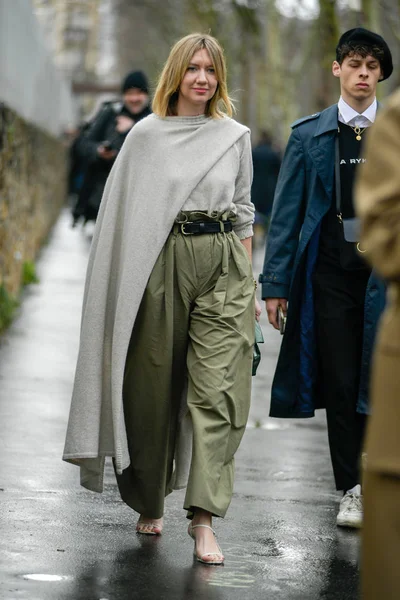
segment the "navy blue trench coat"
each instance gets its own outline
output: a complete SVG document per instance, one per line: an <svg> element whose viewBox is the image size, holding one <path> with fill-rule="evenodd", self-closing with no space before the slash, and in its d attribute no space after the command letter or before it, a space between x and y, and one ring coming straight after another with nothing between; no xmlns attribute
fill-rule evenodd
<svg viewBox="0 0 400 600"><path fill-rule="evenodd" d="M272 388L270 417L304 418L314 416L315 408L323 408L323 399L318 392L318 369L316 354L312 276L318 252L321 221L331 205L334 193L335 137L338 131L338 106L334 105L321 112L295 122L292 126L293 130L286 150L277 185L267 243L263 272L259 278L262 285L262 298L288 298L288 312L286 326ZM364 314L364 333L361 375L357 411L364 414L368 413L369 368L377 322L385 304L385 284L372 272L367 287Z"/></svg>

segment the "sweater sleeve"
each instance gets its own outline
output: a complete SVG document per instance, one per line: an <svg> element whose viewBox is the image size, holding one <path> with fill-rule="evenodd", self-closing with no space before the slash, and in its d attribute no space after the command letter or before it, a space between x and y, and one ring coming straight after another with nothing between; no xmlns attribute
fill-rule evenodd
<svg viewBox="0 0 400 600"><path fill-rule="evenodd" d="M235 194L233 200L236 207L237 215L237 219L234 225L234 230L240 239L244 239L253 236L253 225L255 208L251 200L251 187L253 176L253 170L250 137L249 131L240 140L237 144L237 148L240 154L240 160L239 169L235 183Z"/></svg>

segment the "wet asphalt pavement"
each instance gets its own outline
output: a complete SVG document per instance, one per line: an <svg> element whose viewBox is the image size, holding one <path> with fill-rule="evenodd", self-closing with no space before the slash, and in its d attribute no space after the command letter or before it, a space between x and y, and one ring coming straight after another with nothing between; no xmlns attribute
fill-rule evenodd
<svg viewBox="0 0 400 600"><path fill-rule="evenodd" d="M176 492L167 498L164 533L161 538L138 536L134 530L137 516L120 500L111 466L107 466L105 494L92 494L80 487L78 469L61 461L71 391L78 345L81 300L90 238L80 228L71 230L69 214L64 212L38 262L39 283L26 289L19 316L0 341L0 600L258 600L357 600L359 541L357 532L336 529L335 520L339 498L335 491L329 458L324 413L305 422L268 419L269 391L280 340L279 334L267 325L265 312L261 318L265 339L262 362L254 382L253 404L248 428L237 457L235 494L226 519L214 522L226 558L225 567L211 567L192 562L193 543L186 534L187 521L182 508L183 492ZM262 261L262 250L255 252L255 273L259 272Z"/></svg>

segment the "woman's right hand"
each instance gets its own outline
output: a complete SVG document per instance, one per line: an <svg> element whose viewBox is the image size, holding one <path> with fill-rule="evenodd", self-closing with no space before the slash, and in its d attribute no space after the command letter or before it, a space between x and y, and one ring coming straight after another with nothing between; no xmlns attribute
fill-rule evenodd
<svg viewBox="0 0 400 600"><path fill-rule="evenodd" d="M278 307L281 307L284 315L286 316L287 312L287 299L283 298L266 298L265 302L266 306L266 310L268 315L268 319L270 323L275 329L279 330L278 315Z"/></svg>
<svg viewBox="0 0 400 600"><path fill-rule="evenodd" d="M257 299L256 297L255 300L255 317L258 322L260 320L260 316L262 311L260 304Z"/></svg>

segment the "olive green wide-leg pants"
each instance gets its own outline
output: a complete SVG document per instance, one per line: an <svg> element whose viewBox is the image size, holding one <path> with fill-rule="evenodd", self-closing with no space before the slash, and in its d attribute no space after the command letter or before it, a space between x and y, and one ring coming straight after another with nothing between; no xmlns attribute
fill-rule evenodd
<svg viewBox="0 0 400 600"><path fill-rule="evenodd" d="M232 494L234 474L234 455L239 446L245 429L250 405L252 354L254 339L254 289L251 263L244 248L234 232L185 236L175 226L156 262L146 288L133 330L126 362L123 393L124 411L131 464L117 479L122 499L132 508L147 517L160 518L164 511L164 498L170 490L168 484L172 475L179 415L182 411L182 400L186 394L193 427L193 450L184 507L190 513L196 506L223 518L228 508Z"/></svg>

